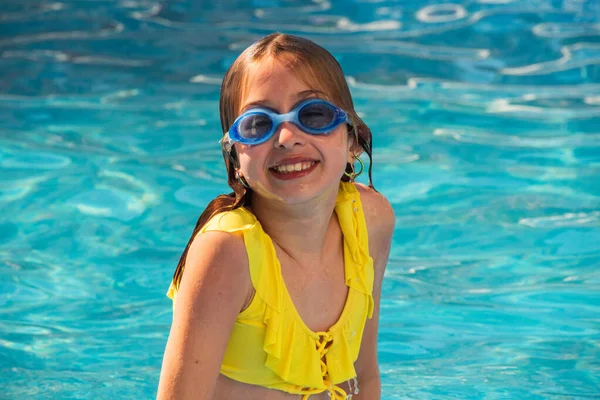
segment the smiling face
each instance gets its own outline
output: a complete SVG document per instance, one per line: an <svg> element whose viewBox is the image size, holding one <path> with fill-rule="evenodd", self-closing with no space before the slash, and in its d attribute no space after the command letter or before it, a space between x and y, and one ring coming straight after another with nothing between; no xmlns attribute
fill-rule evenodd
<svg viewBox="0 0 600 400"><path fill-rule="evenodd" d="M255 197L279 201L289 204L298 204L322 195L330 196L337 192L339 182L347 163L352 161L352 136L348 135L348 125L342 124L328 135L311 135L304 132L291 122L283 122L272 137L264 143L252 146L235 143L240 168L241 172L254 192ZM281 114L289 112L302 101L312 98L319 98L331 101L329 97L318 88L312 87L298 77L290 66L269 57L249 66L237 113L239 115L253 108L267 108Z"/></svg>

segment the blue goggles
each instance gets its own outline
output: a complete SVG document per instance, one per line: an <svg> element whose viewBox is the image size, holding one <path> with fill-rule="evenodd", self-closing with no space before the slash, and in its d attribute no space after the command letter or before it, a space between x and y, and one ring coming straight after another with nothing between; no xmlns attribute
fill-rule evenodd
<svg viewBox="0 0 600 400"><path fill-rule="evenodd" d="M280 114L264 108L256 108L249 110L241 115L235 120L230 129L221 140L228 152L235 141L247 145L258 145L270 139L277 130L280 124L288 121L293 123L304 132L313 135L328 135L342 123L352 124L346 112L329 102L321 99L310 99L300 103L292 110L285 114Z"/></svg>

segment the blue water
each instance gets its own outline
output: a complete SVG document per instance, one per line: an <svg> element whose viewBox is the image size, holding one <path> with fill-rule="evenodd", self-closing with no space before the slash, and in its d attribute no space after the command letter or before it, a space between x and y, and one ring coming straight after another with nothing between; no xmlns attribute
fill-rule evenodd
<svg viewBox="0 0 600 400"><path fill-rule="evenodd" d="M437 1L297 1L270 0L205 2L136 0L57 1L3 0L0 9L0 214L0 399L138 399L155 397L163 351L171 320L171 304L164 295L180 254L203 207L216 195L228 191L219 145L218 89L222 75L241 49L273 29L303 35L325 46L338 58L346 73L359 111L374 133L374 184L392 203L398 219L382 297L379 349L384 399L600 399L600 2L593 0L484 0L447 4Z"/></svg>

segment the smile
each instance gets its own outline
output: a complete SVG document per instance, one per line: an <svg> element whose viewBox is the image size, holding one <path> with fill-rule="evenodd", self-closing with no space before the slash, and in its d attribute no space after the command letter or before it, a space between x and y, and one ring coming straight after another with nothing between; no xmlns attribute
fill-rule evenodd
<svg viewBox="0 0 600 400"><path fill-rule="evenodd" d="M311 161L309 162L304 162L292 164L282 165L272 167L272 169L280 173L300 172L308 169L314 165L316 161Z"/></svg>

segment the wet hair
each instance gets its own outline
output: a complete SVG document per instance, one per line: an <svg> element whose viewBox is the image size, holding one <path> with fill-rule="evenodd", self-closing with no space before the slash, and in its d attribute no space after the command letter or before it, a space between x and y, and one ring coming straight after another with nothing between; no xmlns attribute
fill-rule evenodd
<svg viewBox="0 0 600 400"><path fill-rule="evenodd" d="M250 67L271 57L275 62L281 62L311 88L325 94L329 100L348 113L352 126L348 133L354 135L355 142L352 148L357 156L363 151L369 156L369 186L373 188L371 181L372 161L372 138L370 130L355 111L350 91L340 65L328 51L308 39L280 33L273 33L256 42L242 52L227 71L222 82L220 98L220 116L223 135L227 132L239 114L242 100L245 96ZM174 273L173 281L178 288L188 251L196 235L214 215L241 207L245 205L250 206L252 190L244 186L236 177L235 171L239 166L234 145L228 152L223 145L222 149L228 177L228 185L233 189L233 193L220 195L210 202L200 216ZM349 162L346 166L346 173L353 173L353 167ZM340 179L348 182L349 177L344 174Z"/></svg>

